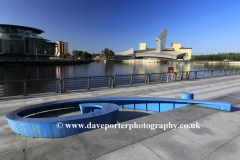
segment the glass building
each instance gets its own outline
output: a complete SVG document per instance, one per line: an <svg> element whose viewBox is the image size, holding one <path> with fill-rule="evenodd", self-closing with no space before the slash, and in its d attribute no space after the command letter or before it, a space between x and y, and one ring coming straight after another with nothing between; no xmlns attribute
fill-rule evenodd
<svg viewBox="0 0 240 160"><path fill-rule="evenodd" d="M24 26L12 25L4 24L0 24L0 57L3 59L49 59L49 57L53 57L55 52L56 43L54 42L48 42L51 41L38 36L39 34L43 34L45 32L41 30L34 28Z"/></svg>

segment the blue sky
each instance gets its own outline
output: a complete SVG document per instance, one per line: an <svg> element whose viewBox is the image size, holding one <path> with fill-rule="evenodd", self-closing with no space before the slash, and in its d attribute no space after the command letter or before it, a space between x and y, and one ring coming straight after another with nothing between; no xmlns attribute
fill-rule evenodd
<svg viewBox="0 0 240 160"><path fill-rule="evenodd" d="M192 54L209 54L221 52L240 52L240 1L226 0L147 0L149 1L141 0L65 0L0 0L0 24L9 24L22 25L41 29L46 32L41 36L52 41L60 40L68 42L70 54L73 49L87 51L90 53L99 53L105 48L111 49L115 52L121 52L132 48L137 51L139 47L139 42L146 42L148 48L156 48L155 38L161 33L162 28L168 30L166 47L170 47L170 43L182 43L182 47L192 47Z"/></svg>

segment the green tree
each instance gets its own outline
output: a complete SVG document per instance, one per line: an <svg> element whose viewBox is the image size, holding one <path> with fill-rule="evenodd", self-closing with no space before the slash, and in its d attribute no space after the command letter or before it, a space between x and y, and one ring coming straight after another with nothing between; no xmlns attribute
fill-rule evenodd
<svg viewBox="0 0 240 160"><path fill-rule="evenodd" d="M64 50L64 53L61 54L61 58L66 58L66 55Z"/></svg>
<svg viewBox="0 0 240 160"><path fill-rule="evenodd" d="M80 58L84 59L88 59L92 58L92 54L89 53L85 51L85 52L82 53L80 57Z"/></svg>
<svg viewBox="0 0 240 160"><path fill-rule="evenodd" d="M78 50L74 50L72 51L73 55L74 58L78 58L82 56L80 55L84 52L79 50Z"/></svg>
<svg viewBox="0 0 240 160"><path fill-rule="evenodd" d="M111 49L110 51L109 48L106 48L101 52L104 57L107 58L113 58L114 57L114 53Z"/></svg>
<svg viewBox="0 0 240 160"><path fill-rule="evenodd" d="M94 52L92 55L93 59L94 58L96 57Z"/></svg>

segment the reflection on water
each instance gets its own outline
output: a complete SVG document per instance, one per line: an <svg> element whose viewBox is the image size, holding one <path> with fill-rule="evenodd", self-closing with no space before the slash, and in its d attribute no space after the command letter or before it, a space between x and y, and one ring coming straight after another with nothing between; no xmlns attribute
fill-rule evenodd
<svg viewBox="0 0 240 160"><path fill-rule="evenodd" d="M0 66L0 81L14 80L37 79L53 78L74 77L102 76L116 75L129 74L137 74L154 73L167 72L168 67L174 67L174 71L178 72L179 71L186 71L210 69L223 69L236 68L240 68L240 64L234 64L220 63L216 64L212 63L211 64L207 63L168 63L164 64L156 63L89 63L91 64L73 65L64 65L60 66L52 65L40 65L36 66L20 65L4 65Z"/></svg>

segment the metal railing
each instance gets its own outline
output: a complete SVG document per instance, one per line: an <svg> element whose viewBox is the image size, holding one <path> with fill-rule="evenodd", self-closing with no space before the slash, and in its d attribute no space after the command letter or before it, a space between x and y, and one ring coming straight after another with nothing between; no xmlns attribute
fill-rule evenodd
<svg viewBox="0 0 240 160"><path fill-rule="evenodd" d="M167 82L194 79L223 76L240 74L240 68L235 68L233 69L228 69L208 70L188 71L184 71L176 72L169 74L165 72L161 73L134 74L123 75L103 76L82 77L78 77L57 79L40 79L26 80L4 81L0 81L0 96L25 95L39 93L53 92L58 93L62 93L70 91L75 91L88 90L94 88L98 88L122 86L130 86L136 84L145 84Z"/></svg>
<svg viewBox="0 0 240 160"><path fill-rule="evenodd" d="M60 90L60 79L34 79L30 80L20 80L4 81L0 81L0 96L8 96L19 95L23 95L27 96L29 94L43 93L50 92L54 92L58 93Z"/></svg>

